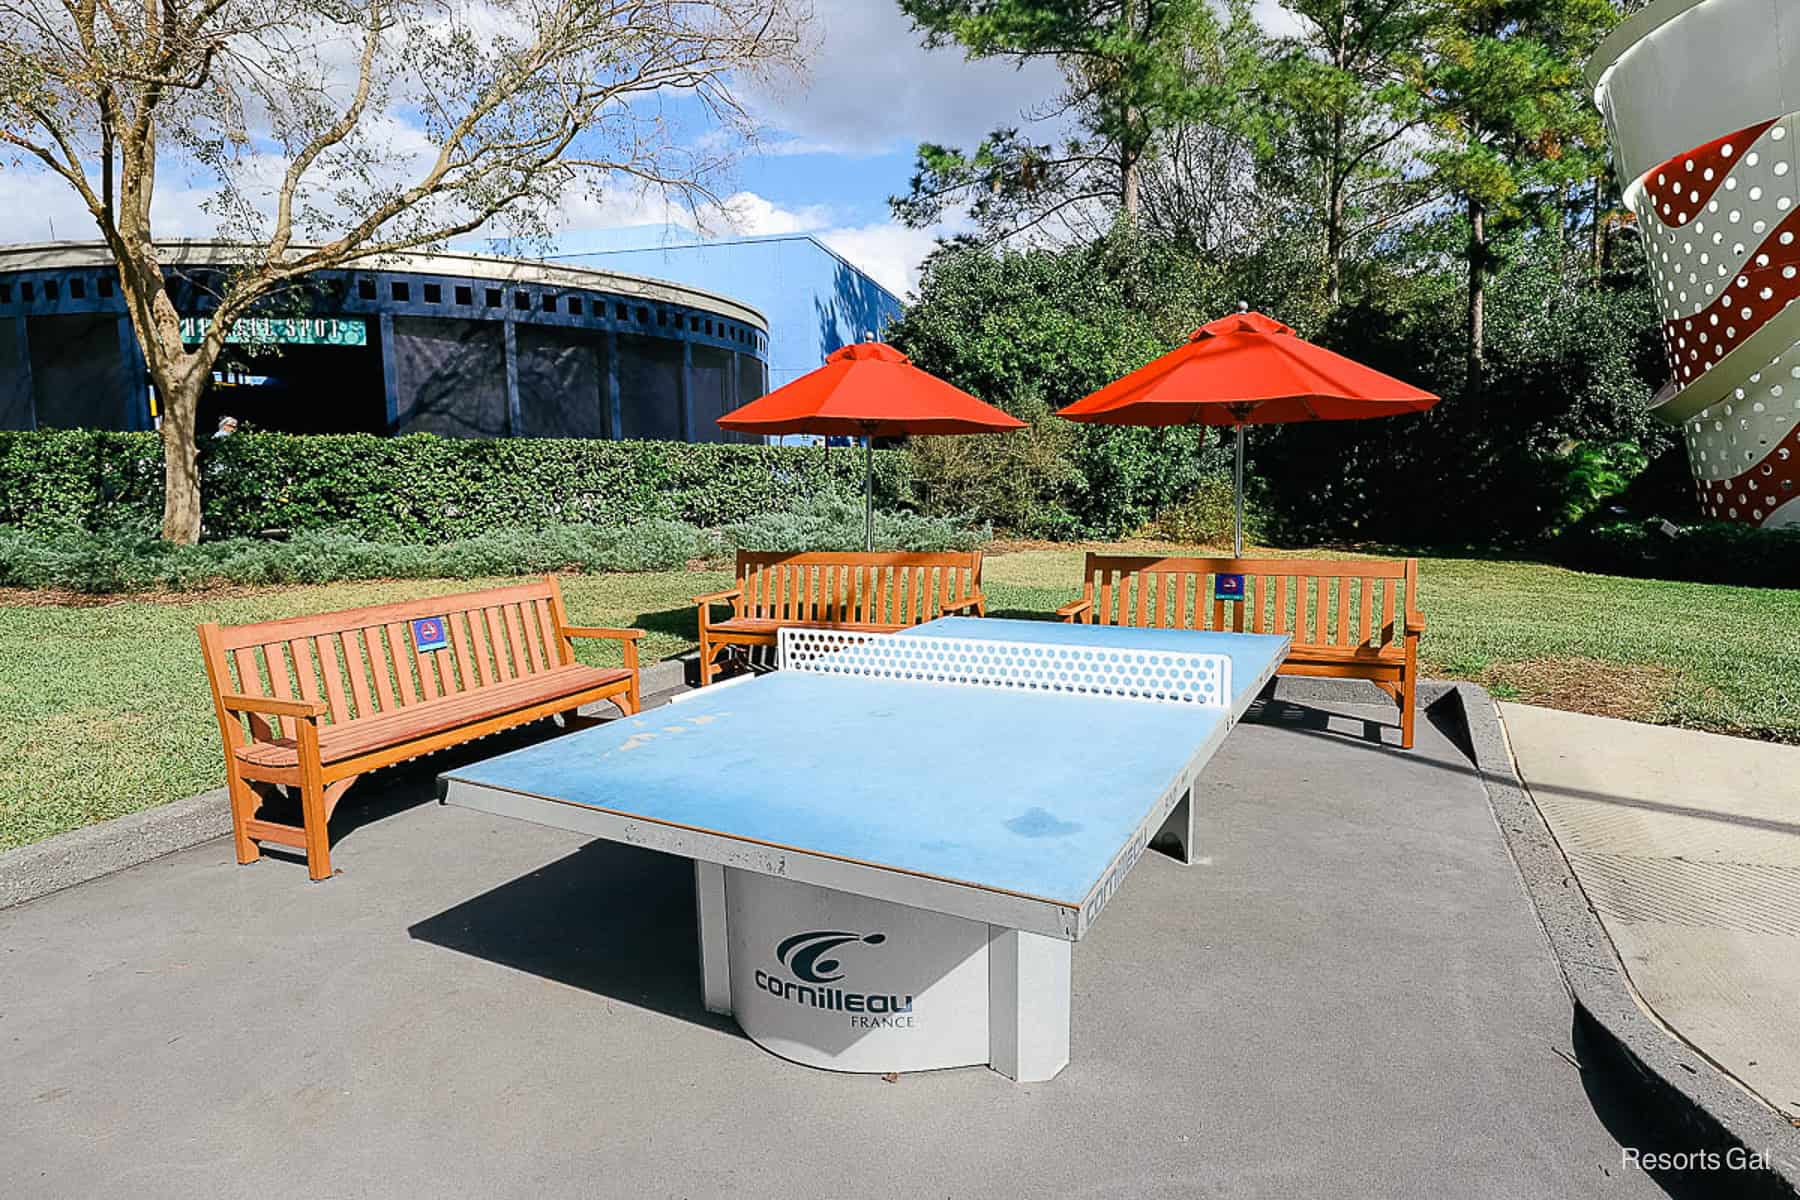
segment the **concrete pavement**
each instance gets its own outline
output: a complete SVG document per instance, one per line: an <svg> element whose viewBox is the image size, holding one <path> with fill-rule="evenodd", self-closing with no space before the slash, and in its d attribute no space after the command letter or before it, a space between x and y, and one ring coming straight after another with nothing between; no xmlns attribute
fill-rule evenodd
<svg viewBox="0 0 1800 1200"><path fill-rule="evenodd" d="M1673 1031L1790 1119L1800 1119L1800 748L1512 704L1500 709L1520 773L1617 950L1642 1001Z"/></svg>
<svg viewBox="0 0 1800 1200"><path fill-rule="evenodd" d="M1392 707L1272 700L1234 734L1202 780L1199 866L1146 855L1075 955L1074 1061L1056 1081L1021 1088L981 1068L883 1080L810 1071L769 1056L698 1004L690 867L685 862L427 802L444 758L373 784L343 807L334 859L343 875L313 886L293 861L237 868L225 838L0 912L0 1195L15 1196L750 1196L1657 1196L1658 1181L1622 1162L1622 1145L1658 1148L1631 1094L1582 1067L1560 978L1467 758L1427 721L1412 754L1392 749Z"/></svg>

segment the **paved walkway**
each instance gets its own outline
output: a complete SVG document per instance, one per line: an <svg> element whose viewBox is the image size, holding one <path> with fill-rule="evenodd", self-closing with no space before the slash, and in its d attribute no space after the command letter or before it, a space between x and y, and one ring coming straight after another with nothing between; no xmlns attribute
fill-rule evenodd
<svg viewBox="0 0 1800 1200"><path fill-rule="evenodd" d="M1500 708L1520 773L1610 936L1640 997L1660 1020L1785 1115L1800 1119L1800 748L1504 703Z"/></svg>
<svg viewBox="0 0 1800 1200"><path fill-rule="evenodd" d="M1643 1197L1663 1194L1650 1177L1621 1165L1621 1141L1644 1146L1633 1095L1578 1067L1568 998L1480 787L1462 753L1425 721L1414 754L1392 750L1391 708L1275 703L1235 733L1203 778L1199 866L1148 854L1075 954L1074 1059L1058 1080L1021 1088L982 1068L882 1079L811 1071L774 1058L699 1007L690 867L676 859L429 802L429 774L399 775L344 806L334 858L343 875L313 886L293 861L237 868L223 839L0 913L0 1196L740 1196L1501 1197Z"/></svg>

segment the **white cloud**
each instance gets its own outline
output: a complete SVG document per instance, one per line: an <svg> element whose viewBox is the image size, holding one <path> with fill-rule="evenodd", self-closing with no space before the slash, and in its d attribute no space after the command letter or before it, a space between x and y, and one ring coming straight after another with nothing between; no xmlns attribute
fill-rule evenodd
<svg viewBox="0 0 1800 1200"><path fill-rule="evenodd" d="M891 221L857 227L824 230L817 235L820 240L896 295L905 297L916 288L923 259L935 248L937 239L954 231L948 224L929 229L914 229Z"/></svg>
<svg viewBox="0 0 1800 1200"><path fill-rule="evenodd" d="M796 209L787 209L753 192L741 191L726 198L723 203L723 220L730 228L743 235L775 235L817 231L831 224L831 211L827 205L809 205Z"/></svg>
<svg viewBox="0 0 1800 1200"><path fill-rule="evenodd" d="M816 17L818 38L806 80L800 85L773 91L754 91L746 98L754 113L768 127L788 136L774 141L765 153L836 153L858 156L910 150L923 140L971 148L993 127L1026 125L1031 111L1059 94L1062 78L1053 63L1041 60L1019 68L998 60L968 61L956 46L927 51L922 36L893 2L860 2L821 5Z"/></svg>

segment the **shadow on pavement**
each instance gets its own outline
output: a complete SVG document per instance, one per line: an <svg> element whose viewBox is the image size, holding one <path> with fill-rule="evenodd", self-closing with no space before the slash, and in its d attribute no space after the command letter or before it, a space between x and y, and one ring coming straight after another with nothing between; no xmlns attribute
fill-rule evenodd
<svg viewBox="0 0 1800 1200"><path fill-rule="evenodd" d="M697 938L692 866L686 861L646 849L597 841L565 857L411 926L407 932L416 939L626 1003L740 1035L734 1021L705 1012L698 987Z"/></svg>
<svg viewBox="0 0 1800 1200"><path fill-rule="evenodd" d="M1581 1082L1594 1111L1621 1149L1634 1148L1644 1155L1708 1152L1724 1162L1729 1146L1708 1139L1704 1133L1681 1122L1666 1108L1650 1101L1653 1086L1636 1076L1629 1065L1619 1060L1610 1039L1593 1031L1586 1016L1578 1011L1573 1018L1571 1040L1578 1062ZM1644 1170L1674 1200L1748 1200L1791 1195L1766 1172L1725 1169L1716 1166L1676 1170ZM1621 1163L1609 1173L1617 1175L1632 1170Z"/></svg>

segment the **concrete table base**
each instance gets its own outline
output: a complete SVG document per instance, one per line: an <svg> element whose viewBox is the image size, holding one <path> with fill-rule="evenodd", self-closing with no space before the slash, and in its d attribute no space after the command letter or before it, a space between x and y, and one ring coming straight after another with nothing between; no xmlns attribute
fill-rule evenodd
<svg viewBox="0 0 1800 1200"><path fill-rule="evenodd" d="M753 872L697 861L695 868L703 995L708 1011L732 1015L750 1038L776 1055L810 1066L836 1071L883 1073L985 1065L1021 1083L1052 1079L1069 1061L1072 942Z"/></svg>

